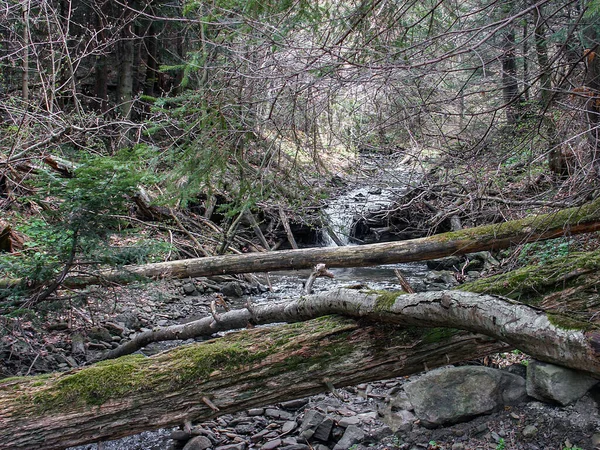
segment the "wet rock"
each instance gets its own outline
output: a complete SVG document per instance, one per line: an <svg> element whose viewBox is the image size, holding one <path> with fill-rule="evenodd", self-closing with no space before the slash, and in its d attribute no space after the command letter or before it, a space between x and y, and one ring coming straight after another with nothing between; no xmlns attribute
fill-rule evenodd
<svg viewBox="0 0 600 450"><path fill-rule="evenodd" d="M341 438L334 447L333 450L347 450L354 445L362 442L365 437L365 433L357 426L353 425L349 425Z"/></svg>
<svg viewBox="0 0 600 450"><path fill-rule="evenodd" d="M499 370L485 367L466 366L462 367L437 369L427 373L420 378L406 385L405 389L411 402L414 406L415 413L425 426L431 426L461 422L478 415L492 412L505 405L518 403L526 398L525 380L518 376Z"/></svg>
<svg viewBox="0 0 600 450"><path fill-rule="evenodd" d="M223 284L220 290L222 294L228 297L237 298L241 297L243 294L243 288L240 282L235 281L231 281Z"/></svg>
<svg viewBox="0 0 600 450"><path fill-rule="evenodd" d="M564 406L574 402L585 395L597 382L599 381L580 372L563 367L537 361L530 361L527 368L527 394L541 401L558 403Z"/></svg>
<svg viewBox="0 0 600 450"><path fill-rule="evenodd" d="M430 260L426 262L428 269L436 271L451 271L458 270L461 265L461 258L456 256L449 256L451 257L442 258L438 259Z"/></svg>
<svg viewBox="0 0 600 450"><path fill-rule="evenodd" d="M454 276L454 272L445 270L443 271L432 271L427 274L426 279L428 283L438 284L444 286L449 285L447 286L452 286L458 284Z"/></svg>
<svg viewBox="0 0 600 450"><path fill-rule="evenodd" d="M212 447L212 442L207 437L203 436L197 436L193 438L188 442L187 442L183 449L184 450L205 450Z"/></svg>

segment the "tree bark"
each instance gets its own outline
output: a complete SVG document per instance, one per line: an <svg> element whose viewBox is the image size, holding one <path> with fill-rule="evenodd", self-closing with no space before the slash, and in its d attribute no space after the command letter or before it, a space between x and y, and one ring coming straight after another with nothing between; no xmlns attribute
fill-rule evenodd
<svg viewBox="0 0 600 450"><path fill-rule="evenodd" d="M218 318L208 317L182 325L176 325L159 330L142 333L133 340L106 354L111 358L131 353L151 342L162 340L187 339L200 336L209 336L217 332L253 325L281 322L296 322L331 314L338 314L406 327L437 327L456 328L484 334L505 342L540 360L562 365L600 376L600 332L595 325L584 322L578 322L568 317L514 301L505 297L457 291L440 291L410 294L361 292L347 289L339 289L327 293L305 296L300 299L255 306L222 314Z"/></svg>
<svg viewBox="0 0 600 450"><path fill-rule="evenodd" d="M114 439L152 429L181 424L185 421L203 421L220 415L310 395L327 390L327 384L337 387L410 374L431 368L508 349L506 345L481 335L459 332L439 335L425 330L404 330L379 324L361 327L355 320L329 317L298 324L232 333L215 341L185 346L148 358L136 355L70 372L38 377L10 379L0 384L0 449L57 449L101 440Z"/></svg>
<svg viewBox="0 0 600 450"><path fill-rule="evenodd" d="M460 255L481 251L496 250L523 243L556 238L561 236L592 232L600 230L600 198L580 207L567 209L554 213L531 217L520 220L468 229L407 241L332 248L315 248L251 254L218 256L158 263L139 266L127 266L120 270L106 270L96 276L86 277L72 277L65 280L65 285L74 287L100 283L104 281L124 283L140 277L163 277L182 278L254 272L265 272L281 270L310 268L320 263L326 264L328 268L367 266L428 260L453 255Z"/></svg>

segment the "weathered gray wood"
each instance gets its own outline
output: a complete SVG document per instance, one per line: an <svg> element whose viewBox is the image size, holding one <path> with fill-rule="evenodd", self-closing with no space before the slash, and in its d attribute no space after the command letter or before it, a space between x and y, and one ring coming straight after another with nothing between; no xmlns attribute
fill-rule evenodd
<svg viewBox="0 0 600 450"><path fill-rule="evenodd" d="M251 330L229 334L218 340L181 347L149 358L134 355L67 373L54 374L48 377L24 377L0 382L0 450L30 449L47 450L116 438L162 427L182 424L185 420L202 421L224 414L310 395L327 390L327 384L337 387L410 374L431 368L508 349L506 345L483 336L462 332L439 335L426 330L405 330L380 324L373 326L360 326L352 319L329 317L298 324ZM216 406L221 411L215 412L208 403Z"/></svg>
<svg viewBox="0 0 600 450"><path fill-rule="evenodd" d="M499 296L457 291L441 291L410 294L362 292L348 289L338 289L329 292L305 296L299 299L253 306L249 309L237 310L222 314L217 321L209 317L185 324L172 326L164 329L145 332L122 346L108 353L106 357L115 357L131 353L152 342L162 340L185 339L243 327L249 324L262 324L282 322L296 322L331 314L338 314L401 326L416 327L443 327L460 329L484 334L505 342L537 359L584 371L600 378L600 331L592 324L576 323L569 318ZM576 328L585 325L589 327L587 331Z"/></svg>
<svg viewBox="0 0 600 450"><path fill-rule="evenodd" d="M577 208L567 209L554 213L527 218L520 220L468 229L407 241L332 248L317 248L237 255L228 255L166 262L137 266L128 266L122 269L102 271L98 276L88 277L73 277L65 280L65 284L73 287L102 282L104 280L114 282L126 282L136 277L163 278L167 277L180 278L242 273L311 268L320 263L326 264L328 268L366 266L427 260L452 255L460 255L479 251L496 250L523 243L555 238L566 234L570 235L592 232L600 230L600 198L593 202Z"/></svg>

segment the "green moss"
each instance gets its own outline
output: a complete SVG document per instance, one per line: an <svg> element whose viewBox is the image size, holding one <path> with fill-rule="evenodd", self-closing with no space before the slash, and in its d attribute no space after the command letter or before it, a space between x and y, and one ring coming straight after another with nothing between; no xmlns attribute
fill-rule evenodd
<svg viewBox="0 0 600 450"><path fill-rule="evenodd" d="M547 316L550 322L554 325L560 328L567 330L575 330L586 331L592 328L594 328L593 325L588 322L581 321L570 317L565 315L555 314L548 313Z"/></svg>
<svg viewBox="0 0 600 450"><path fill-rule="evenodd" d="M374 308L374 312L382 312L389 311L391 307L395 304L396 299L403 293L401 292L393 292L381 290L379 291L372 291L373 294L377 294L376 302Z"/></svg>
<svg viewBox="0 0 600 450"><path fill-rule="evenodd" d="M531 304L534 304L541 300L544 294L564 289L577 282L578 275L586 271L596 271L600 269L600 250L592 252L579 252L555 259L542 265L534 265L523 267L507 273L480 279L461 285L457 289L478 293L485 293L505 296Z"/></svg>
<svg viewBox="0 0 600 450"><path fill-rule="evenodd" d="M433 328L424 330L421 340L425 343L437 343L447 339L453 336L462 330L455 329L438 327L440 328Z"/></svg>

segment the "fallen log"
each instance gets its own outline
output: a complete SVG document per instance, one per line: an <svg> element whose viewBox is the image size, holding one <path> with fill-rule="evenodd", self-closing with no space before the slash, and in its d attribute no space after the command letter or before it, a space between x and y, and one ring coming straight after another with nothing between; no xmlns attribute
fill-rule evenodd
<svg viewBox="0 0 600 450"><path fill-rule="evenodd" d="M366 291L362 292L343 288L324 293L305 296L299 299L252 306L239 310L223 313L218 318L208 317L189 323L143 332L132 340L106 354L107 359L132 353L154 341L185 339L202 336L209 336L217 332L246 327L252 325L282 322L296 322L332 314L337 314L405 327L439 327L460 329L484 334L507 343L537 359L572 368L600 377L600 327L585 321L577 321L569 317L514 301L505 297L458 291L437 291L402 295L398 293Z"/></svg>
<svg viewBox="0 0 600 450"><path fill-rule="evenodd" d="M317 248L237 255L229 255L164 262L104 271L95 276L76 276L66 279L64 284L73 287L95 284L105 281L123 283L142 277L159 278L182 278L254 272L267 272L281 270L310 268L322 262L330 268L367 266L428 260L453 255L459 255L482 251L496 250L524 243L556 238L561 236L600 231L600 198L583 206L514 221L462 230L406 241L331 248Z"/></svg>
<svg viewBox="0 0 600 450"><path fill-rule="evenodd" d="M189 421L204 421L220 415L324 392L332 385L338 387L404 375L508 349L507 345L481 335L458 331L448 332L415 329L405 330L383 324L360 326L357 321L332 316L296 324L231 333L218 340L184 346L147 358L141 355L133 355L66 373L8 379L0 382L0 449L56 449L120 437Z"/></svg>

